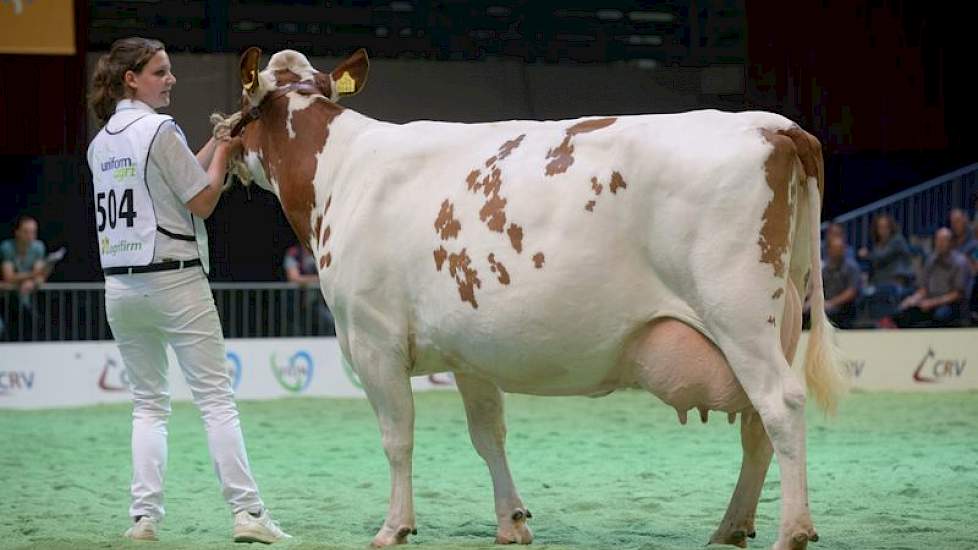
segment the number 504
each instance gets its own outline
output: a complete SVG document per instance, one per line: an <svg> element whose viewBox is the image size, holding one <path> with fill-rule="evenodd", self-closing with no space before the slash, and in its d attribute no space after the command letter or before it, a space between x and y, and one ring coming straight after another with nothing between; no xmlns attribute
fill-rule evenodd
<svg viewBox="0 0 978 550"><path fill-rule="evenodd" d="M135 218L138 216L133 207L133 189L127 189L122 192L121 200L117 201L116 193L114 189L106 193L98 193L96 202L97 210L97 231L103 231L108 223L108 227L115 229L119 219L124 219L126 222L126 227L133 227Z"/></svg>

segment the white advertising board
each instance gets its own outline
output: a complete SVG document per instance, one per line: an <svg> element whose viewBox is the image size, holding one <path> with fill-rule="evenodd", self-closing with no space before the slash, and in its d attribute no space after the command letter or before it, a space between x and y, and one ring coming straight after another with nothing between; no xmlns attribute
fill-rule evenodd
<svg viewBox="0 0 978 550"><path fill-rule="evenodd" d="M891 330L837 331L837 341L842 352L841 365L851 375L853 388L874 391L958 391L978 389L978 329L942 329L938 330ZM0 408L38 408L76 406L129 401L126 375L117 347L111 342L64 342L0 344ZM227 360L238 399L268 399L298 396L360 397L364 395L355 374L342 360L334 338L227 339ZM169 350L171 394L175 400L189 400L191 396L173 352ZM454 387L453 378L447 374L412 378L412 384L416 390ZM795 368L800 368L807 339L805 332L797 355Z"/></svg>
<svg viewBox="0 0 978 550"><path fill-rule="evenodd" d="M129 401L129 395L125 370L115 342L60 342L0 344L0 408L37 408L75 406ZM240 399L268 399L298 396L364 397L359 382L352 370L343 364L335 338L281 338L277 339L235 339L226 341L227 361L236 395ZM169 376L171 395L174 400L190 400L191 396L172 349L168 348ZM412 384L416 390L455 386L452 377L446 374L413 378Z"/></svg>

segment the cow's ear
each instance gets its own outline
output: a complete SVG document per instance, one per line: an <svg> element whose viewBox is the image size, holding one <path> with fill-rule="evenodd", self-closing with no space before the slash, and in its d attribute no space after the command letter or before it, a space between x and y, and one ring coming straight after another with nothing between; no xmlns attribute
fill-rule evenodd
<svg viewBox="0 0 978 550"><path fill-rule="evenodd" d="M361 48L341 63L329 74L332 81L331 97L338 98L355 94L359 92L364 86L366 82L369 66L369 60L365 49Z"/></svg>
<svg viewBox="0 0 978 550"><path fill-rule="evenodd" d="M261 55L261 50L256 47L249 47L242 55L240 61L240 77L243 88L246 94L250 96L255 94L260 87L259 72L259 62Z"/></svg>

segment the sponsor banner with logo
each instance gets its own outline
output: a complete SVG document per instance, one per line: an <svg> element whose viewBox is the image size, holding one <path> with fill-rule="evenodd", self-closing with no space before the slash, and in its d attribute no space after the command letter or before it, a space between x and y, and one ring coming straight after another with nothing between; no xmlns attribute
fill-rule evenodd
<svg viewBox="0 0 978 550"><path fill-rule="evenodd" d="M844 370L850 374L853 388L867 390L904 391L957 391L978 389L978 329L957 329L903 330L836 330L838 345L841 351L840 361ZM802 342L796 355L795 366L801 368L807 343L807 333L803 333Z"/></svg>
<svg viewBox="0 0 978 550"><path fill-rule="evenodd" d="M70 55L75 53L74 26L74 0L0 0L0 54L37 54Z"/></svg>
<svg viewBox="0 0 978 550"><path fill-rule="evenodd" d="M57 342L51 343L0 344L0 408L35 408L76 406L129 401L128 380L118 349L113 342ZM226 341L226 364L238 399L270 399L297 396L364 397L361 385L352 369L342 361L335 338L311 339L239 339ZM173 400L191 400L191 395L172 349L168 349L170 391ZM450 374L414 377L411 383L416 390L455 387Z"/></svg>
<svg viewBox="0 0 978 550"><path fill-rule="evenodd" d="M941 329L937 330L838 331L838 344L843 351L842 366L851 374L854 389L908 391L958 391L978 389L978 329ZM37 408L86 405L129 401L128 380L117 348L113 342L0 343L0 408ZM360 383L351 367L342 361L336 340L332 338L311 339L253 339L227 340L227 364L238 399L267 399L297 396L360 397L364 396ZM191 396L172 350L168 350L172 398L189 401ZM450 374L414 377L411 384L418 390L455 387ZM803 336L795 364L800 368L808 333Z"/></svg>

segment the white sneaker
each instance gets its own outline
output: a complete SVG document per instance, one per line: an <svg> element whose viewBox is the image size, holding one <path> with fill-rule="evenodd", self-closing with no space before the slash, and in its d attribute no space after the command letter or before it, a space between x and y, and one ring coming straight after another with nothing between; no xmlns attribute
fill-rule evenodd
<svg viewBox="0 0 978 550"><path fill-rule="evenodd" d="M233 535L234 542L258 542L268 544L292 538L292 536L287 534L280 529L277 523L272 520L267 510L263 509L260 516L256 518L246 511L242 511L236 514Z"/></svg>
<svg viewBox="0 0 978 550"><path fill-rule="evenodd" d="M143 516L124 533L124 537L132 540L143 541L159 541L157 533L158 527L157 522L147 516Z"/></svg>

